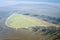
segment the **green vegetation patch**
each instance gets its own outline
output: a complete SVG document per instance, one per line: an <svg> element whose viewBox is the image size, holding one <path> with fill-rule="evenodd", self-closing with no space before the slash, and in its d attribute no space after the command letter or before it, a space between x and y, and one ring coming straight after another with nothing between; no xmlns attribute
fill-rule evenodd
<svg viewBox="0 0 60 40"><path fill-rule="evenodd" d="M13 28L22 28L26 27L39 26L45 26L43 25L47 26L50 25L50 24L40 20L40 21L36 18L24 15L15 13L13 14L9 17L8 18L6 21L6 25Z"/></svg>

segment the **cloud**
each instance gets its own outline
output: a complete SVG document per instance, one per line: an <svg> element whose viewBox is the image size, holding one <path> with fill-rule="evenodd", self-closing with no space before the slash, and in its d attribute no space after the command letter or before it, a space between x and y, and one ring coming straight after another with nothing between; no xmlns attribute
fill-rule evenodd
<svg viewBox="0 0 60 40"><path fill-rule="evenodd" d="M7 6L5 7L10 6L8 7L12 6L12 8L19 10L21 9L22 10L27 11L32 14L33 13L43 14L47 15L58 16L60 17L59 15L60 13L60 3L56 3L46 2L40 2L28 1L14 1L10 0L8 1L4 1L0 2L0 7L4 7ZM24 11L22 11L22 12L23 12Z"/></svg>
<svg viewBox="0 0 60 40"><path fill-rule="evenodd" d="M26 5L30 4L28 5L39 4L43 4L55 6L60 6L60 3L54 3L44 2L40 2L28 1L18 1L10 0L8 1L4 1L0 2L0 6L6 6L11 5L22 4L28 4Z"/></svg>
<svg viewBox="0 0 60 40"><path fill-rule="evenodd" d="M10 6L14 5L19 4L18 2L14 1L1 1L0 3L0 7Z"/></svg>

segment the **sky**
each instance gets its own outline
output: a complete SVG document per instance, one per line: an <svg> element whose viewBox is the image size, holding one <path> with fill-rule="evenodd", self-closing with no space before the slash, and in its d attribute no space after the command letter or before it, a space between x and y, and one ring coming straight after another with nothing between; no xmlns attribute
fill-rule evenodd
<svg viewBox="0 0 60 40"><path fill-rule="evenodd" d="M59 2L60 4L60 0L0 0L1 1L33 1L44 2L57 2L58 3Z"/></svg>
<svg viewBox="0 0 60 40"><path fill-rule="evenodd" d="M29 11L31 13L35 13L35 10L37 14L38 13L39 15L39 13L48 15L52 15L60 17L59 14L60 16L60 10L59 12L60 8L60 0L0 0L0 7L11 7L15 9L21 9ZM32 11L28 9L32 8Z"/></svg>
<svg viewBox="0 0 60 40"><path fill-rule="evenodd" d="M41 2L44 4L56 5L60 6L58 5L60 5L60 0L0 0L0 7L5 6L13 5L20 4L41 4Z"/></svg>

